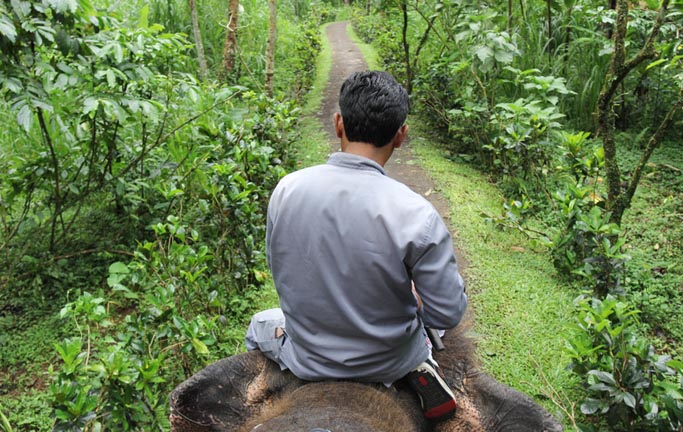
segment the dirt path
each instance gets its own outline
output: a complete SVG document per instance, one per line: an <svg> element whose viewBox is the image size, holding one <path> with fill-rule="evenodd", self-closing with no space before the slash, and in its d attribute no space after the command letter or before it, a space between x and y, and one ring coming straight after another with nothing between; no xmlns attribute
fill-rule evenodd
<svg viewBox="0 0 683 432"><path fill-rule="evenodd" d="M368 67L359 48L351 41L347 33L348 22L338 22L330 24L327 28L327 35L332 48L332 65L321 108L318 113L318 117L328 135L332 152L337 151L339 143L334 130L332 117L339 109L337 101L340 88L342 83L347 76L356 71L366 70ZM407 185L414 191L426 197L435 207L447 224L449 223L449 210L447 201L438 191L432 180L422 168L417 163L410 148L410 142L408 141L395 152L385 168L389 176ZM467 262L460 251L456 247L456 255L460 271L464 268Z"/></svg>

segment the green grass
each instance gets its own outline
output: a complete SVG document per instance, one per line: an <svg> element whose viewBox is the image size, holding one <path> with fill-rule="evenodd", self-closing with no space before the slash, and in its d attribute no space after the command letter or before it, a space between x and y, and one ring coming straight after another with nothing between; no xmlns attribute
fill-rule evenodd
<svg viewBox="0 0 683 432"><path fill-rule="evenodd" d="M352 18L353 12L353 7L344 6L342 5L342 6L337 8L335 11L335 20L338 21L344 21L349 20Z"/></svg>
<svg viewBox="0 0 683 432"><path fill-rule="evenodd" d="M484 370L502 382L531 396L559 418L565 417L563 409L571 410L569 400L574 400L570 390L576 382L565 369L570 360L563 351L567 324L572 321L573 299L579 294L556 279L554 269L546 253L534 251L528 240L515 232L503 232L486 225L481 212L499 213L503 199L501 192L480 172L469 166L450 161L419 125L419 118L412 118L413 130L411 145L422 165L434 179L450 205L450 213L456 246L464 252L468 265L465 272L470 300L470 312L474 322L473 328L478 340L478 353Z"/></svg>
<svg viewBox="0 0 683 432"><path fill-rule="evenodd" d="M372 46L363 42L354 30L351 24L347 28L347 32L352 41L358 46L360 50L364 57L369 69L372 70L380 70L380 62L378 56L376 52Z"/></svg>
<svg viewBox="0 0 683 432"><path fill-rule="evenodd" d="M54 342L63 339L67 334L76 332L72 324L59 318L56 311L45 308L29 311L20 315L0 315L0 404L9 424L17 430L50 430L52 422L48 388L50 383L48 372L51 367L57 367L57 356L53 346ZM29 304L29 300L22 300L19 304Z"/></svg>
<svg viewBox="0 0 683 432"><path fill-rule="evenodd" d="M320 30L321 40L321 47L320 52L316 61L316 76L313 83L313 86L307 94L303 110L304 115L308 117L314 115L321 105L323 97L323 93L327 84L329 75L332 65L332 51L330 43L326 36L326 30L330 23L321 26Z"/></svg>
<svg viewBox="0 0 683 432"><path fill-rule="evenodd" d="M329 41L326 36L326 30L329 24L321 26L321 49L316 62L316 75L312 88L307 95L304 105L303 114L299 127L301 138L294 144L294 151L296 155L296 169L322 163L326 160L329 153L328 138L322 126L315 115L320 109L324 95L324 91L327 85L332 64L332 51Z"/></svg>
<svg viewBox="0 0 683 432"><path fill-rule="evenodd" d="M659 336L651 341L678 359L683 355L683 293L681 282L683 278L683 265L680 258L683 254L683 209L680 204L683 191L683 152L679 142L664 142L654 153L639 185L630 208L626 212L622 223L627 253L632 259L627 263L626 284L628 293L637 308L641 310L641 319L651 334ZM619 135L620 153L624 168L629 169L635 164L642 151L633 141L631 135Z"/></svg>

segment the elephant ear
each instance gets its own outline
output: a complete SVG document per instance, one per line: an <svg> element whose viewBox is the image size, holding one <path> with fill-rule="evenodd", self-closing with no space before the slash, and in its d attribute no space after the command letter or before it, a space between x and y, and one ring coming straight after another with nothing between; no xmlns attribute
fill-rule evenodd
<svg viewBox="0 0 683 432"><path fill-rule="evenodd" d="M482 424L487 431L525 432L562 432L564 427L548 412L526 395L499 382L483 372L468 374L465 380L465 390L471 403L477 408Z"/></svg>
<svg viewBox="0 0 683 432"><path fill-rule="evenodd" d="M476 344L468 334L471 327L470 320L447 332L444 338L445 351L435 353L435 358L441 367L458 400L459 406L454 419L438 424L434 429L439 432L492 431L519 432L557 432L563 430L562 426L543 408L526 395L503 384L481 371L476 360Z"/></svg>
<svg viewBox="0 0 683 432"><path fill-rule="evenodd" d="M233 431L249 418L260 413L265 403L282 392L299 386L302 382L288 372L282 372L274 362L267 360L259 351L252 351L227 358L212 364L189 378L175 388L170 397L170 420L172 432L184 432Z"/></svg>

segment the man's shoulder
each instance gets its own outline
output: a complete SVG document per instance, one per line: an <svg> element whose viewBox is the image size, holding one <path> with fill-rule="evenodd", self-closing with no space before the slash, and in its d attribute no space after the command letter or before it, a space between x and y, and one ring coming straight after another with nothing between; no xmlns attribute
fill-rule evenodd
<svg viewBox="0 0 683 432"><path fill-rule="evenodd" d="M314 165L302 168L291 172L284 176L282 180L287 179L290 181L294 179L305 177L318 174L322 171L329 169L329 164L322 164Z"/></svg>
<svg viewBox="0 0 683 432"><path fill-rule="evenodd" d="M323 175L323 172L327 169L325 164L320 164L307 167L291 172L287 174L279 180L277 188L294 185L298 183L306 183Z"/></svg>
<svg viewBox="0 0 683 432"><path fill-rule="evenodd" d="M400 204L407 205L416 206L416 205L431 209L433 206L426 197L410 188L409 186L395 179L388 177L386 177L387 188L398 197L400 197Z"/></svg>
<svg viewBox="0 0 683 432"><path fill-rule="evenodd" d="M302 194L307 195L318 188L320 183L329 177L326 173L328 169L326 165L322 164L308 167L289 173L280 179L271 196L271 200L274 199L279 200L285 195L289 197Z"/></svg>

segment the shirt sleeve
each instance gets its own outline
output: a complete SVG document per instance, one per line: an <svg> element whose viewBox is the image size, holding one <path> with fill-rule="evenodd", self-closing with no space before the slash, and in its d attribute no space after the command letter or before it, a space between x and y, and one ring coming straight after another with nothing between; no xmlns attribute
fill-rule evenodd
<svg viewBox="0 0 683 432"><path fill-rule="evenodd" d="M267 264L272 271L271 250L271 239L274 221L278 199L278 187L280 186L279 183L273 192L270 197L267 209L266 234L265 238L266 242L266 258Z"/></svg>
<svg viewBox="0 0 683 432"><path fill-rule="evenodd" d="M451 238L445 223L435 211L429 219L423 243L420 248L416 260L409 269L417 292L421 297L423 302L422 319L425 326L437 329L449 329L458 325L462 318L467 307L468 300L465 290L465 283L458 271Z"/></svg>
<svg viewBox="0 0 683 432"><path fill-rule="evenodd" d="M267 216L266 237L266 258L267 264L272 271L271 262L271 237L272 227L273 225L270 213L269 212Z"/></svg>

